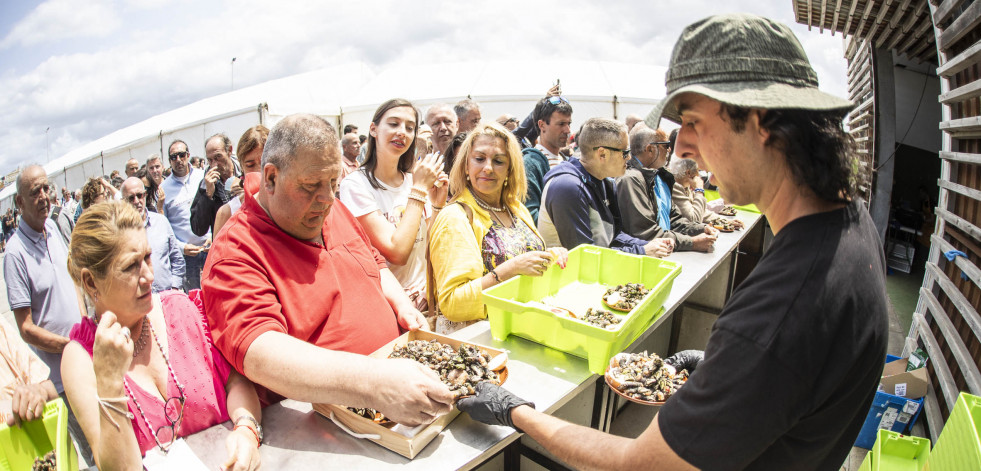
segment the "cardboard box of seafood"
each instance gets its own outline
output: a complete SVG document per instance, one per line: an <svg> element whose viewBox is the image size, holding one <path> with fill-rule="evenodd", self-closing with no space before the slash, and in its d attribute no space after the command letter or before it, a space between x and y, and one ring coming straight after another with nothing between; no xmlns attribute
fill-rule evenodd
<svg viewBox="0 0 981 471"><path fill-rule="evenodd" d="M651 257L624 253L616 250L588 245L582 245L569 252L568 265L563 269L553 264L541 277L517 276L482 292L493 336L498 341L514 335L587 359L590 371L602 375L611 357L625 349L659 317L674 280L681 271L681 264ZM614 322L590 323L596 311L613 311L606 302L609 289L641 283L646 293L639 299L634 300L629 311L611 313Z"/></svg>
<svg viewBox="0 0 981 471"><path fill-rule="evenodd" d="M411 428L385 420L381 422L366 418L345 406L332 404L313 404L313 409L334 422L352 436L369 440L410 459L418 455L460 412L457 408L446 414L438 417L432 422ZM425 331L409 331L369 355L378 358L387 358L398 348L406 347L410 341L420 340L428 342L434 340L450 346L457 351L462 344L471 345L484 352L492 359L502 358L506 362L506 355L500 350ZM499 382L503 383L507 378L507 364L498 373Z"/></svg>

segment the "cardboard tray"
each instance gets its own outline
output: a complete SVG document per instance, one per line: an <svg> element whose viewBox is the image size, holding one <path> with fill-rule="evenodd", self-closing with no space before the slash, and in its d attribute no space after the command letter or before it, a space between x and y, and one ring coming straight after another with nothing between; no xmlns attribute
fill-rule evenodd
<svg viewBox="0 0 981 471"><path fill-rule="evenodd" d="M313 409L342 427L352 436L367 439L412 460L461 412L456 408L447 414L437 417L431 424L419 426L414 436L410 438L392 429L393 423L383 424L377 423L348 410L346 406L331 404L313 404ZM456 349L463 343L473 345L485 351L493 358L505 352L500 350L471 342L467 342L426 331L410 331L395 339L369 355L376 358L387 358L395 348L404 346L411 340L423 340L427 341L435 339ZM501 383L506 381L508 373L507 366L499 372Z"/></svg>

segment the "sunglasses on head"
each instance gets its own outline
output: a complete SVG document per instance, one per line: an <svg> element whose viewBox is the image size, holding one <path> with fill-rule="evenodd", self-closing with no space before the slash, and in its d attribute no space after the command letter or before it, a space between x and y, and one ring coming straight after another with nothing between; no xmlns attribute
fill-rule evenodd
<svg viewBox="0 0 981 471"><path fill-rule="evenodd" d="M560 96L554 96L552 97L548 97L548 102L553 105L558 105L561 103L569 103L566 99Z"/></svg>
<svg viewBox="0 0 981 471"><path fill-rule="evenodd" d="M185 151L181 152L178 152L169 154L169 160L173 161L179 159L184 159L188 157L189 156L189 152Z"/></svg>

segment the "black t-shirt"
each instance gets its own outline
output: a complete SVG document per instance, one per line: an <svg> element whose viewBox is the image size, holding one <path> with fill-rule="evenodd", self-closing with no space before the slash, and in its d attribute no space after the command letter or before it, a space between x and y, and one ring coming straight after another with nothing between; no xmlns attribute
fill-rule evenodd
<svg viewBox="0 0 981 471"><path fill-rule="evenodd" d="M878 236L867 210L854 201L844 208L796 219L779 232L756 268L734 293L713 326L703 360L684 387L665 404L656 419L667 444L687 462L702 469L840 469L864 421L881 376L888 335L888 300L885 288L885 262Z"/></svg>

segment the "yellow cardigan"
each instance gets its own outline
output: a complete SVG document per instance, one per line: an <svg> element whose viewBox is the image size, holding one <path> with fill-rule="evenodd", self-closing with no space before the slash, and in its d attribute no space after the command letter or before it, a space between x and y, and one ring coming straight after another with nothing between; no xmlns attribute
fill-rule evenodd
<svg viewBox="0 0 981 471"><path fill-rule="evenodd" d="M490 214L477 205L469 189L465 189L454 201L467 205L471 209L473 217L472 225L464 208L459 204L447 204L444 210L440 211L433 224L429 236L430 262L433 268L436 288L436 298L442 314L451 321L460 322L486 318L486 314L482 300L481 278L485 273L481 250L482 242L492 224ZM541 239L530 214L523 204L510 208L513 215L524 222Z"/></svg>

